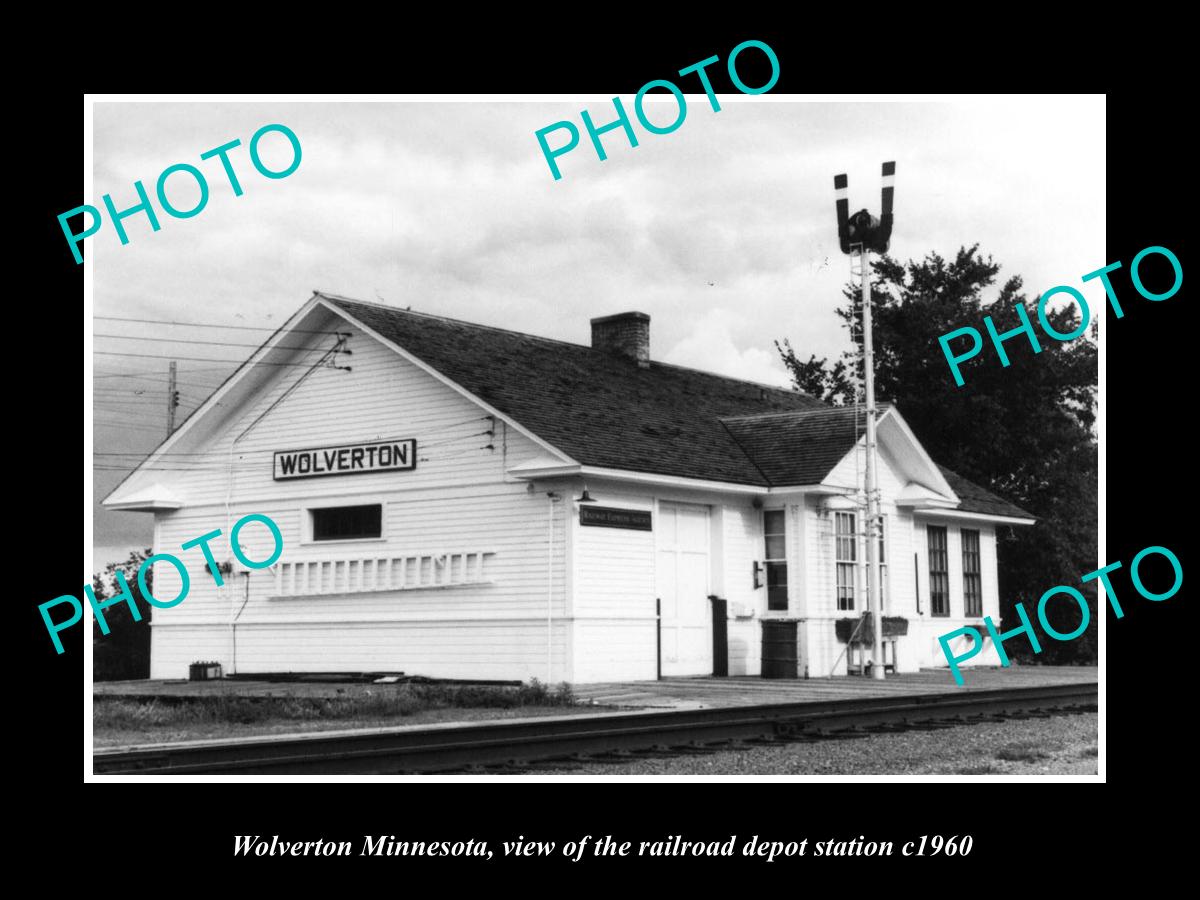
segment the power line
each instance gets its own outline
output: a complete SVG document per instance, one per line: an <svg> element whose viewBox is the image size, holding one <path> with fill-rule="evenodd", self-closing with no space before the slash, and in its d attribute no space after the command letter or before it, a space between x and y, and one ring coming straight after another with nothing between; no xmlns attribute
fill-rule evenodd
<svg viewBox="0 0 1200 900"><path fill-rule="evenodd" d="M132 390L155 391L163 391L169 382L165 379L154 379L147 378L138 380L146 383L139 384L129 381L112 381L94 382L92 391L127 391ZM208 392L216 390L220 385L192 381L188 379L181 379L176 383L184 388Z"/></svg>
<svg viewBox="0 0 1200 900"><path fill-rule="evenodd" d="M161 382L154 386L146 385L106 384L98 385L94 385L93 389L93 393L107 392L124 394L132 392L138 394L165 394L169 392L164 388Z"/></svg>
<svg viewBox="0 0 1200 900"><path fill-rule="evenodd" d="M130 353L110 351L94 351L94 355L148 358L152 359L197 361L219 363L229 363L235 365L243 365L249 360L226 360L168 355ZM310 368L312 363L298 363L257 361L255 365ZM344 369L347 367L333 366L322 366L322 368Z"/></svg>
<svg viewBox="0 0 1200 900"><path fill-rule="evenodd" d="M169 391L154 389L150 390L120 391L114 390L93 390L93 397L99 399L109 399L132 398L165 400L169 395ZM202 398L190 393L190 388L185 391L181 389L176 389L182 398L189 399L195 398L195 402L203 402ZM204 395L205 399L210 395Z"/></svg>
<svg viewBox="0 0 1200 900"><path fill-rule="evenodd" d="M94 373L94 378L133 378L149 380L166 381L166 377L154 370L140 370L136 372L102 372ZM209 377L216 379L222 378L226 369L222 367L192 369L189 374L193 376L211 373Z"/></svg>
<svg viewBox="0 0 1200 900"><path fill-rule="evenodd" d="M95 398L94 404L99 405L143 405L162 406L165 401L157 400L153 398L136 398L128 399L106 398Z"/></svg>
<svg viewBox="0 0 1200 900"><path fill-rule="evenodd" d="M146 458L152 451L93 451L93 456L104 457L136 457L140 459ZM163 451L158 455L177 457L210 457L217 458L221 455L221 451L192 452L184 451Z"/></svg>
<svg viewBox="0 0 1200 900"><path fill-rule="evenodd" d="M99 410L122 412L132 415L139 413L145 408L164 408L166 399L137 400L126 400L111 398L99 398L93 401L93 408Z"/></svg>
<svg viewBox="0 0 1200 900"><path fill-rule="evenodd" d="M264 343L241 343L217 341L147 337L135 335L95 334L94 337L170 343L195 344L234 347L257 348L264 346ZM271 350L295 350L313 352L321 348L285 346L274 346ZM350 352L352 351L339 350L339 352Z"/></svg>
<svg viewBox="0 0 1200 900"><path fill-rule="evenodd" d="M110 396L128 397L135 396L144 398L165 397L170 394L170 390L158 387L130 388L125 390L115 387L98 386L93 389L93 396L99 397ZM181 393L183 389L177 388ZM187 391L193 391L189 387Z"/></svg>
<svg viewBox="0 0 1200 900"><path fill-rule="evenodd" d="M161 407L165 405L169 397L142 397L132 398L112 396L98 396L93 399L93 404L100 404L138 406L145 405ZM199 407L204 401L190 398L180 397L176 405L180 407Z"/></svg>
<svg viewBox="0 0 1200 900"><path fill-rule="evenodd" d="M165 393L167 389L163 386L170 384L167 379L157 379L145 378L140 380L150 383L140 386L123 382L105 382L93 384L93 392L107 391L120 392L126 392L130 390ZM217 389L220 385L192 381L188 379L176 381L183 389L201 391L208 395Z"/></svg>
<svg viewBox="0 0 1200 900"><path fill-rule="evenodd" d="M156 457L215 457L223 469L226 464L224 460L227 447L204 451L184 451L170 450L157 452ZM481 436L492 434L491 430L454 437L419 441L418 448L422 453L426 449L439 447ZM490 419L490 416L481 416L427 430L424 434L435 436L440 436L452 429ZM155 451L93 451L93 456L110 457L136 457L140 459L146 459ZM238 452L238 460L244 460L247 454L268 454L273 452L264 448L255 450L243 450ZM380 441L371 440L363 443L376 443ZM477 448L467 448L468 453ZM438 458L448 458L442 455ZM187 460L176 460L182 462Z"/></svg>
<svg viewBox="0 0 1200 900"><path fill-rule="evenodd" d="M146 405L163 407L169 398L164 397L142 398L128 398L109 396L100 396L93 399L94 404L126 405L135 406ZM204 401L181 397L176 405L180 407L199 407Z"/></svg>
<svg viewBox="0 0 1200 900"><path fill-rule="evenodd" d="M225 473L221 466L198 467L139 467L135 464L117 465L109 465L95 464L92 469L97 472L129 472L137 470L144 473L159 472L186 473Z"/></svg>
<svg viewBox="0 0 1200 900"><path fill-rule="evenodd" d="M160 436L160 443L163 438L162 429L138 423L134 423L115 421L114 422L104 421L93 419L93 427L114 427L128 430L149 432ZM120 412L116 410L105 410L105 412Z"/></svg>
<svg viewBox="0 0 1200 900"><path fill-rule="evenodd" d="M99 320L128 322L185 327L215 328L237 330L265 331L274 332L280 330L281 326L273 328L266 326L243 326L226 324L183 322L150 319L104 316L95 316L94 318ZM353 333L334 330L323 330L289 329L289 333L312 334L349 337Z"/></svg>

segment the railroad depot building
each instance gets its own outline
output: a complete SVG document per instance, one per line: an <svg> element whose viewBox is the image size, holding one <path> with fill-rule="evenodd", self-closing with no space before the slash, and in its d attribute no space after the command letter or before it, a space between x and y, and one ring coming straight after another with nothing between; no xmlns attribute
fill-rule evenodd
<svg viewBox="0 0 1200 900"><path fill-rule="evenodd" d="M589 347L317 293L104 501L108 508L154 512L154 552L175 554L186 562L192 581L185 601L152 617L151 678L182 678L195 660L219 660L226 673L395 672L441 678L595 682L713 674L747 675L772 674L823 676L858 671L864 604L864 525L856 496L864 463L862 411L831 407L803 394L651 361L648 316L634 312L594 319ZM1030 515L934 463L895 408L884 407L878 424L886 662L900 672L946 663L937 636L998 613L996 529L1033 523ZM265 514L279 524L285 547L274 567L250 572L234 561L227 542L231 524L249 514ZM233 568L218 588L198 548L180 551L182 544L220 527L213 555ZM239 537L250 559L268 559L274 543L266 527L251 524ZM171 565L156 565L154 594L167 600L179 594L179 576ZM969 664L999 664L990 645Z"/></svg>

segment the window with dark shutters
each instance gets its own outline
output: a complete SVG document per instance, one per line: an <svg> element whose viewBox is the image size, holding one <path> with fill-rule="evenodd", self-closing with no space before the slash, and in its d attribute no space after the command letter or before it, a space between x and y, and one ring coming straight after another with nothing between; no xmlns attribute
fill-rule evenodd
<svg viewBox="0 0 1200 900"><path fill-rule="evenodd" d="M764 525L768 610L788 610L788 574L786 558L786 523L784 510L767 510L763 512Z"/></svg>
<svg viewBox="0 0 1200 900"><path fill-rule="evenodd" d="M961 529L964 588L964 616L982 616L981 572L980 551L980 534L978 530Z"/></svg>
<svg viewBox="0 0 1200 900"><path fill-rule="evenodd" d="M931 615L945 617L950 616L948 566L947 527L927 525Z"/></svg>
<svg viewBox="0 0 1200 900"><path fill-rule="evenodd" d="M838 610L854 610L855 602L857 537L856 530L856 515L850 512L835 512L835 546L837 605Z"/></svg>

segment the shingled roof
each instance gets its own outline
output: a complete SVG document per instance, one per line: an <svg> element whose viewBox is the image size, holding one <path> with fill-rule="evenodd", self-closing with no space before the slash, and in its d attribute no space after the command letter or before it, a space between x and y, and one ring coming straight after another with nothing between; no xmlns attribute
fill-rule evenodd
<svg viewBox="0 0 1200 900"><path fill-rule="evenodd" d="M824 403L806 395L652 361L646 369L635 362L585 346L325 295L326 299L584 465L752 485L768 486L768 482L719 420L726 416L824 407Z"/></svg>
<svg viewBox="0 0 1200 900"><path fill-rule="evenodd" d="M586 346L320 293L323 298L584 465L756 486L817 484L855 443L853 410L835 408L805 394L653 361L648 366ZM967 493L984 505L1017 509L956 475L953 484L968 510ZM1026 516L1020 510L998 514ZM959 492L959 483L972 489Z"/></svg>
<svg viewBox="0 0 1200 900"><path fill-rule="evenodd" d="M722 420L725 426L756 464L771 485L790 486L819 484L853 447L865 430L865 413L852 407L833 407L822 404L819 408L777 414L730 417ZM886 409L888 404L880 404L880 409Z"/></svg>
<svg viewBox="0 0 1200 900"><path fill-rule="evenodd" d="M938 468L962 501L958 510L977 512L983 514L1019 518L1034 518L1031 514L939 464Z"/></svg>

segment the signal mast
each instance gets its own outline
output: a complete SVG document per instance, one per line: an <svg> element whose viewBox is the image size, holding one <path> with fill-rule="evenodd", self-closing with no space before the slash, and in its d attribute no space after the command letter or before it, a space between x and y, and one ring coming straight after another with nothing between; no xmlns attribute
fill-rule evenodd
<svg viewBox="0 0 1200 900"><path fill-rule="evenodd" d="M846 174L836 175L834 180L839 241L842 252L851 257L851 269L861 275L862 338L866 416L866 458L865 489L867 510L866 549L867 575L867 605L872 621L872 678L882 680L885 676L882 649L882 597L878 556L881 521L877 473L876 409L874 387L874 362L870 289L871 253L887 253L893 222L893 201L895 161L882 163L881 217L877 220L865 208L849 216L848 181Z"/></svg>

